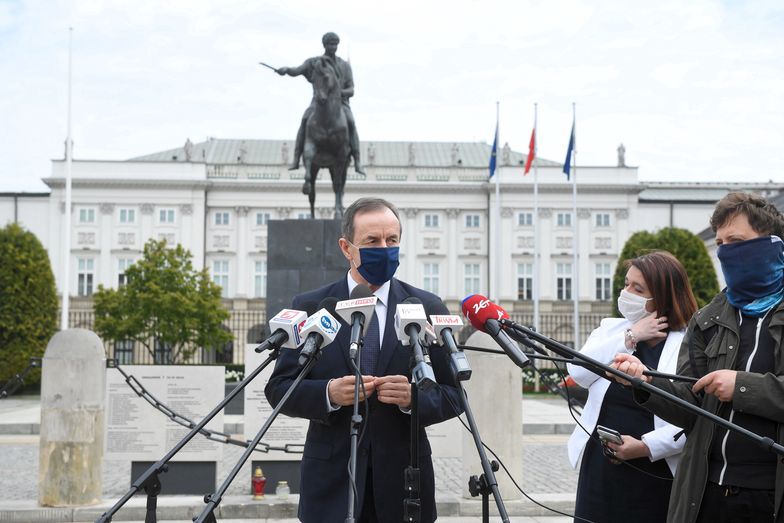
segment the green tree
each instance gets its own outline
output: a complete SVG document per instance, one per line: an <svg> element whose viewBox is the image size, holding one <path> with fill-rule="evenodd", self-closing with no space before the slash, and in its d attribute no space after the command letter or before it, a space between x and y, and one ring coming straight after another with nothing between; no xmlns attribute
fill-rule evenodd
<svg viewBox="0 0 784 523"><path fill-rule="evenodd" d="M27 367L30 357L42 357L47 344L57 329L58 301L53 273L47 252L33 233L26 231L16 224L10 224L0 230L0 386ZM24 379L31 384L40 382L40 372L36 369Z"/></svg>
<svg viewBox="0 0 784 523"><path fill-rule="evenodd" d="M656 233L641 231L634 234L628 239L621 252L613 281L613 295L617 296L623 287L626 272L625 261L654 250L666 250L673 254L683 265L686 270L696 299L699 307L706 305L719 291L718 282L714 267L703 241L699 237L685 229L671 227L662 229ZM620 317L616 304L615 311L616 315Z"/></svg>
<svg viewBox="0 0 784 523"><path fill-rule="evenodd" d="M126 270L126 284L116 289L107 289L100 286L94 295L95 331L105 340L116 342L130 340L140 343L155 357L155 346L164 347L165 362L158 359L161 363L177 363L188 360L199 347L213 348L227 343L233 336L220 326L230 316L220 302L221 288L210 279L207 269L195 271L191 262L192 255L179 244L173 248L168 248L165 241L161 242L150 240L144 247L143 257Z"/></svg>

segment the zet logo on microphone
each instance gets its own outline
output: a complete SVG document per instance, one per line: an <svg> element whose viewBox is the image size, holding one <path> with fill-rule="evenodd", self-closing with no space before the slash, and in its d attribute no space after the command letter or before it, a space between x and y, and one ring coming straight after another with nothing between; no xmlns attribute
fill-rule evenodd
<svg viewBox="0 0 784 523"><path fill-rule="evenodd" d="M486 308L490 305L490 301L487 299L485 299L478 302L473 305L475 315L479 313L478 312L482 309Z"/></svg>
<svg viewBox="0 0 784 523"><path fill-rule="evenodd" d="M326 315L322 316L320 321L321 325L328 334L333 334L337 332L337 326L336 322L333 322L331 318Z"/></svg>

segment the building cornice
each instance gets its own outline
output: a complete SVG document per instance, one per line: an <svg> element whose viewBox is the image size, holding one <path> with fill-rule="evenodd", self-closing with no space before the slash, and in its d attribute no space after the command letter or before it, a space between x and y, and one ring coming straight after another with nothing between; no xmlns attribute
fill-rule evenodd
<svg viewBox="0 0 784 523"><path fill-rule="evenodd" d="M73 188L173 189L208 190L212 192L255 191L286 193L297 191L301 185L302 180L244 180L230 179L184 180L124 179L98 178L80 179L76 178L72 182ZM417 181L410 180L402 181L348 180L346 189L370 192L382 191L387 192L410 192L412 187L416 187L417 191L445 191L463 193L473 193L477 192L494 193L495 184L487 181L454 181L450 180L438 181L421 179ZM603 183L578 185L578 192L582 194L611 193L639 193L643 188L636 184L612 184ZM501 192L507 194L533 194L533 186L516 183L505 183L500 183ZM540 194L555 193L571 193L572 187L568 184L539 184L538 189ZM327 175L316 183L317 193L332 193L331 182ZM47 178L44 182L53 189L64 189L66 181L62 178Z"/></svg>
<svg viewBox="0 0 784 523"><path fill-rule="evenodd" d="M50 196L50 192L0 192L0 197L7 198L9 197L14 198L45 198Z"/></svg>
<svg viewBox="0 0 784 523"><path fill-rule="evenodd" d="M204 180L172 180L136 179L96 178L74 178L72 181L72 188L127 188L139 189L180 189L184 188L199 189L208 188L212 182ZM65 178L47 178L43 180L47 185L53 189L65 189Z"/></svg>

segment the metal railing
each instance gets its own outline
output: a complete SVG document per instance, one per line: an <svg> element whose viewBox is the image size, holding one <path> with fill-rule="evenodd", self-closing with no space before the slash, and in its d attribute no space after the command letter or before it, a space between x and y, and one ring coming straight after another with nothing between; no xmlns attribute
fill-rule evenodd
<svg viewBox="0 0 784 523"><path fill-rule="evenodd" d="M244 364L244 352L246 343L256 343L262 341L266 327L266 314L264 310L238 310L230 312L230 317L222 326L232 333L233 340L221 347L211 348L197 348L191 357L186 360L177 362L179 364L231 364L240 365ZM157 351L152 353L139 343L131 343L127 344L104 341L104 347L108 358L116 359L120 364L158 364L165 363L165 353ZM69 314L69 327L93 330L95 312L91 310L71 310ZM151 340L150 346L155 347Z"/></svg>
<svg viewBox="0 0 784 523"><path fill-rule="evenodd" d="M266 331L266 315L264 310L231 310L229 319L224 323L224 327L232 333L233 340L222 347L208 349L198 348L189 359L177 363L186 364L225 364L244 365L244 350L247 343L260 343ZM574 346L573 317L571 313L559 312L548 312L540 315L540 327L539 332L564 344ZM105 341L106 357L115 359L122 364L154 364L164 362L138 343L126 345ZM592 312L580 314L580 330L581 342L585 341L589 335L606 315L602 313ZM93 330L94 314L92 310L70 310L69 326ZM528 326L533 324L533 315L529 313L511 312L510 317L517 323ZM538 362L541 368L554 368L552 362Z"/></svg>

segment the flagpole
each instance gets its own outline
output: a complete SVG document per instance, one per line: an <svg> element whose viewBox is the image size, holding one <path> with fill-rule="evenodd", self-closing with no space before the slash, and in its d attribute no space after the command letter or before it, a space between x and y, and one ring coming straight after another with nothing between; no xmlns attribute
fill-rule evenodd
<svg viewBox="0 0 784 523"><path fill-rule="evenodd" d="M62 300L60 330L68 330L69 323L70 275L71 217L72 183L72 147L71 124L72 102L72 37L73 29L69 26L68 71L67 110L67 132L65 152L65 186L64 233L63 237L64 247L61 252L64 252L62 286Z"/></svg>
<svg viewBox="0 0 784 523"><path fill-rule="evenodd" d="M538 116L538 102L533 105L535 110L534 127L534 193L534 211L533 215L534 235L534 254L533 277L533 299L534 297L533 322L534 326L537 332L541 332L540 327L540 312L539 308L540 293L539 270L540 261L539 242L539 212L538 189L538 168L536 160L538 156L538 140L537 136Z"/></svg>
<svg viewBox="0 0 784 523"><path fill-rule="evenodd" d="M495 224L494 260L493 280L491 292L492 299L500 304L500 292L499 288L500 264L501 259L500 252L501 220L500 222L500 182L499 184L500 172L495 172L495 199L496 203L495 210ZM496 171L499 171L497 157L497 149L500 144L500 132L499 128L500 116L500 102L496 101L496 117L497 121L495 142L496 140Z"/></svg>
<svg viewBox="0 0 784 523"><path fill-rule="evenodd" d="M573 313L574 333L574 348L579 350L580 346L579 299L579 268L578 264L579 260L578 255L579 246L578 227L577 204L577 176L576 157L577 153L576 138L576 111L575 104L573 101L573 124L574 142L572 158L572 189L573 211L573 278L574 284L573 293L574 309Z"/></svg>
<svg viewBox="0 0 784 523"><path fill-rule="evenodd" d="M492 226L491 219L493 215L491 202L492 198L492 194L489 190L486 192L487 204L487 213L488 223L486 240L488 256L488 262L486 266L486 273L488 285L489 287L492 283L491 258L490 254L492 254L494 238L491 232L492 230Z"/></svg>

